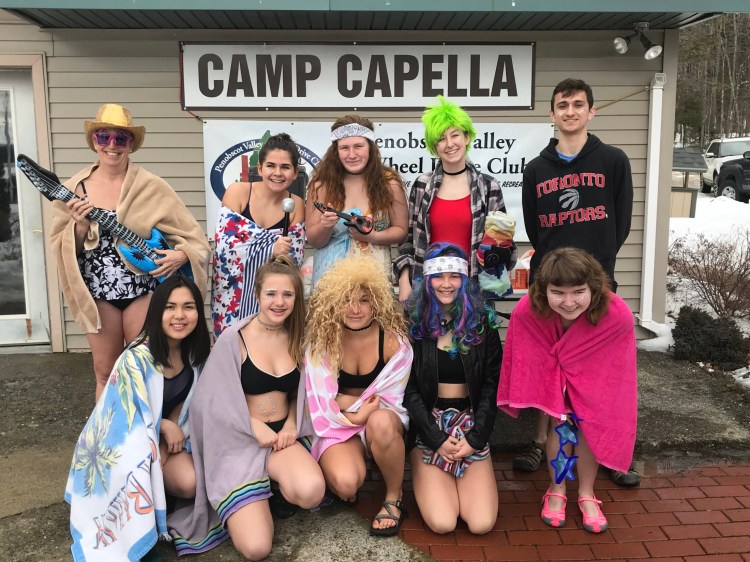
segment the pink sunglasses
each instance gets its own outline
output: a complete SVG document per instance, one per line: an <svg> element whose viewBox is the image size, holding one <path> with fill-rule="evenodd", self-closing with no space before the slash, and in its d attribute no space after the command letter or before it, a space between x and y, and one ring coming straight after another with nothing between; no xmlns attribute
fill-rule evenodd
<svg viewBox="0 0 750 562"><path fill-rule="evenodd" d="M114 141L115 147L122 148L127 147L129 143L133 140L133 136L126 131L119 131L115 133L111 133L104 131L98 131L92 135L96 143L101 146L108 146L113 139Z"/></svg>

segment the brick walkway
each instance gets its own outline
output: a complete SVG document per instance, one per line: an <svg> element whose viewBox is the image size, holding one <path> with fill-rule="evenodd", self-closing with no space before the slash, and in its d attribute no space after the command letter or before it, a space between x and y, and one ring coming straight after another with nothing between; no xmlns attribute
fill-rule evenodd
<svg viewBox="0 0 750 562"><path fill-rule="evenodd" d="M645 464L641 486L633 489L618 488L603 474L599 475L595 488L609 522L609 530L597 536L583 530L576 500L576 482L568 484L569 496L567 526L560 530L547 527L540 519L540 501L548 482L543 470L533 474L513 473L510 454L493 455L499 490L500 515L493 531L483 536L472 535L461 522L455 532L443 536L433 533L423 524L412 493L405 493L409 516L404 522L400 534L404 540L441 561L611 560L618 561L644 559L675 562L750 562L750 463L703 466L675 471L664 464ZM372 482L361 492L357 512L370 519L377 511L382 494L380 483Z"/></svg>

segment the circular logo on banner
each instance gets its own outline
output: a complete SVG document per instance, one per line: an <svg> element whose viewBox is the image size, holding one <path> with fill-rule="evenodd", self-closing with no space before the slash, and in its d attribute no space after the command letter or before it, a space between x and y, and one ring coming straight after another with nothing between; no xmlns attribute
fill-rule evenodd
<svg viewBox="0 0 750 562"><path fill-rule="evenodd" d="M261 144L261 139L251 139L236 144L224 150L212 165L209 179L212 190L220 202L221 201L229 184L236 182L245 182L250 181L251 174L257 175L257 171L250 168L249 162L250 156L257 146ZM309 165L309 170L315 169L321 158L305 146L296 143L301 158L300 167L305 163Z"/></svg>

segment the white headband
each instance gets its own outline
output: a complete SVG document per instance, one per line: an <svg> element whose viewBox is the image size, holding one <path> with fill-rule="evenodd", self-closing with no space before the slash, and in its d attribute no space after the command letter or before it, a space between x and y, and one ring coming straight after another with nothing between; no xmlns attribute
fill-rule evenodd
<svg viewBox="0 0 750 562"><path fill-rule="evenodd" d="M459 273L464 275L468 275L468 261L462 258L454 256L440 256L425 261L423 265L423 274L426 275L438 274L446 272L455 273Z"/></svg>
<svg viewBox="0 0 750 562"><path fill-rule="evenodd" d="M374 142L375 140L375 136L373 130L357 123L350 123L337 128L331 132L331 143L345 138L357 136L366 138Z"/></svg>

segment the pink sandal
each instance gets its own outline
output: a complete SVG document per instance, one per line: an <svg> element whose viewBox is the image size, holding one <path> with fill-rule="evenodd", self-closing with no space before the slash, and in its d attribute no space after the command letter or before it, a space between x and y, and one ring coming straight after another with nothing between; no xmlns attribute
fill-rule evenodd
<svg viewBox="0 0 750 562"><path fill-rule="evenodd" d="M578 505L583 517L583 525L584 529L592 533L601 533L608 529L608 523L599 506L603 503L594 497L578 497ZM588 515L582 508L582 502L592 502L596 504L598 512L598 515Z"/></svg>
<svg viewBox="0 0 750 562"><path fill-rule="evenodd" d="M541 518L544 523L552 527L559 528L564 526L566 522L566 517L565 510L567 502L567 498L566 495L551 492L549 488L543 497L543 504L541 514ZM562 509L558 510L552 510L548 508L549 497L554 497L561 498L563 501Z"/></svg>

